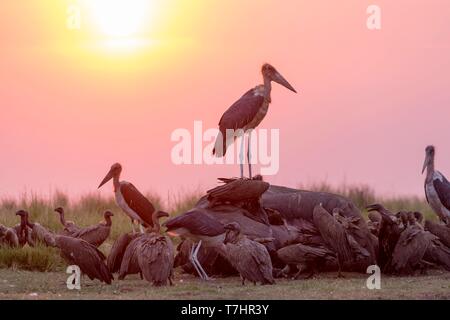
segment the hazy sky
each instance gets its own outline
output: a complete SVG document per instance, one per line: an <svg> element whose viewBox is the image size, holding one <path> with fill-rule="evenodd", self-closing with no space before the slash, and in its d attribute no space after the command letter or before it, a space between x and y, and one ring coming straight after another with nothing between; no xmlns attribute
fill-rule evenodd
<svg viewBox="0 0 450 320"><path fill-rule="evenodd" d="M277 175L267 177L268 182L292 186L325 180L333 184L368 184L381 194L423 194L423 177L420 173L426 144L437 146L437 169L450 176L450 2L446 0L340 0L294 0L290 1L250 0L209 1L149 0L149 10L134 34L118 37L102 30L98 24L101 15L81 3L81 30L67 29L68 5L77 1L30 0L0 2L0 118L0 196L14 196L28 189L46 194L55 187L76 195L94 191L112 163L119 161L124 166L123 177L142 190L153 190L164 196L168 193L215 186L215 177L239 175L238 165L174 165L171 160L171 133L179 127L193 131L194 120L202 120L204 128L214 128L225 110L246 91L261 82L260 68L263 62L271 62L298 91L297 95L275 84L272 93L272 105L260 128L280 128L280 169ZM381 7L381 30L371 31L366 27L367 7L375 3ZM107 185L101 193L111 194L112 185Z"/></svg>

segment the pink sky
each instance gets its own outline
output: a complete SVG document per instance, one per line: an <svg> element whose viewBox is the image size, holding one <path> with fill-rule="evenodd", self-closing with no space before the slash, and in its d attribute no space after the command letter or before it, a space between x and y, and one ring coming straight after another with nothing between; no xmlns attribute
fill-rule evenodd
<svg viewBox="0 0 450 320"><path fill-rule="evenodd" d="M156 191L165 197L168 193L214 186L216 177L239 175L239 166L173 165L170 156L172 131L178 128L192 129L194 120L202 120L206 128L216 127L222 113L246 91L261 82L260 68L263 62L271 62L298 91L297 95L275 84L270 109L260 128L280 128L280 169L277 175L267 177L268 182L290 186L326 180L331 183L369 184L380 194L423 194L423 178L420 173L426 144L437 146L437 169L450 176L450 62L450 2L446 0L405 0L279 1L259 0L195 1L195 6L173 0L166 2L154 0L154 24L150 23L144 38L154 44L127 55L91 49L99 38L85 36L89 30L72 31L65 28L66 10L64 1L58 4L53 0L1 1L0 38L0 120L0 197L17 195L27 189L46 194L55 187L76 195L94 191L112 163L119 161L124 166L123 177L144 191ZM382 30L373 32L366 28L366 7L371 4L380 5L382 12ZM101 193L110 195L112 186L108 185Z"/></svg>

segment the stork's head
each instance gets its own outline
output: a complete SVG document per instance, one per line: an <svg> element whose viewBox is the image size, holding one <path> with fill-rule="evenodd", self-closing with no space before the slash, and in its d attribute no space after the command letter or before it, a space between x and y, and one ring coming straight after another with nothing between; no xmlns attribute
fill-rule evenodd
<svg viewBox="0 0 450 320"><path fill-rule="evenodd" d="M114 177L119 178L120 174L122 170L122 166L118 163L116 163L112 165L109 171L102 181L98 187L99 188L105 184Z"/></svg>
<svg viewBox="0 0 450 320"><path fill-rule="evenodd" d="M54 211L60 214L64 214L64 209L62 207L58 207L54 209Z"/></svg>
<svg viewBox="0 0 450 320"><path fill-rule="evenodd" d="M428 165L429 165L434 161L435 151L435 147L431 145L430 145L426 147L425 152L426 153L425 160L423 166L422 173L424 173L424 172Z"/></svg>
<svg viewBox="0 0 450 320"><path fill-rule="evenodd" d="M236 222L233 222L226 224L224 227L226 231L226 233L224 241L225 244L230 242L234 242L237 238L239 235L241 231L241 229L240 225Z"/></svg>
<svg viewBox="0 0 450 320"><path fill-rule="evenodd" d="M262 67L262 72L264 79L268 79L268 80L276 82L290 90L296 93L298 93L281 74L271 65L267 63L265 63Z"/></svg>

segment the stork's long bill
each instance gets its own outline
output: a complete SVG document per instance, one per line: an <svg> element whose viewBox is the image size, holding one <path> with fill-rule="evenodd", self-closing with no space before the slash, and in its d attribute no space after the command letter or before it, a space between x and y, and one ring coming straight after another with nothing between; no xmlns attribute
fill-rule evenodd
<svg viewBox="0 0 450 320"><path fill-rule="evenodd" d="M98 187L99 188L101 187L113 178L114 176L113 170L110 170L104 178Z"/></svg>
<svg viewBox="0 0 450 320"><path fill-rule="evenodd" d="M277 71L273 79L273 81L274 81L288 89L294 92L294 93L298 93L297 92L287 80Z"/></svg>

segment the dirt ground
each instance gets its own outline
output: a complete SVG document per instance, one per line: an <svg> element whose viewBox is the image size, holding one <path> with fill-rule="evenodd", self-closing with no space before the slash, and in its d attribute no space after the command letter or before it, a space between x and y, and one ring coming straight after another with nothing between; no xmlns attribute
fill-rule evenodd
<svg viewBox="0 0 450 320"><path fill-rule="evenodd" d="M156 288L143 281L137 276L129 276L125 281L115 281L109 286L101 284L97 281L92 281L84 276L81 281L81 290L68 290L65 283L68 275L62 272L58 273L52 272L47 273L2 269L0 273L0 299L229 299L233 300L244 299L389 299L450 299L450 273L436 270L430 271L428 275L409 277L395 277L381 276L381 289L369 290L366 286L367 277L363 274L346 273L344 278L337 278L335 273L321 274L312 279L304 280L298 280L278 279L276 285L268 286L241 285L239 278L217 278L210 282L204 282L190 275L176 274L174 286L170 287Z"/></svg>

